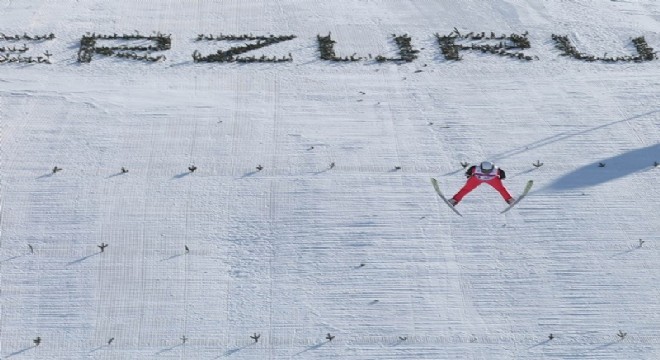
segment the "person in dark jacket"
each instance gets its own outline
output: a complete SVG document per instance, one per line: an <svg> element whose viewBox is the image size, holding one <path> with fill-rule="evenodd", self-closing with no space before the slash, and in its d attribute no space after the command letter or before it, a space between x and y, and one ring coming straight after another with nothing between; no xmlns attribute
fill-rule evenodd
<svg viewBox="0 0 660 360"><path fill-rule="evenodd" d="M449 201L452 205L456 205L470 192L483 183L487 183L498 191L507 203L512 204L515 200L504 186L502 182L506 177L505 171L501 169L493 164L492 162L484 161L478 166L474 165L468 168L465 174L468 179L466 183Z"/></svg>

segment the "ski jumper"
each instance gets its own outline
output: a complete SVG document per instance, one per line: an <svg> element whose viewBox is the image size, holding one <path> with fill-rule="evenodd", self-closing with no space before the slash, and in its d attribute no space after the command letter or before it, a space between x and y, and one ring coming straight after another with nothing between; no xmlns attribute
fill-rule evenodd
<svg viewBox="0 0 660 360"><path fill-rule="evenodd" d="M491 172L487 173L482 171L480 167L476 166L472 166L465 172L468 179L466 183L453 197L456 203L460 202L463 198L466 195L483 183L487 183L498 191L504 199L507 203L512 197L503 185L502 180L506 177L505 172L498 167L496 165Z"/></svg>

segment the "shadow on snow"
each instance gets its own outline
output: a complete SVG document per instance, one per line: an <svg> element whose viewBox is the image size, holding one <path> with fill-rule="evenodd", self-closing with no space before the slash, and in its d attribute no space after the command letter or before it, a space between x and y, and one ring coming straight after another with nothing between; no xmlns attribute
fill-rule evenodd
<svg viewBox="0 0 660 360"><path fill-rule="evenodd" d="M96 253L91 254L83 257L74 261L67 263L67 267L68 266L80 263L94 256L100 255L100 252L96 252Z"/></svg>
<svg viewBox="0 0 660 360"><path fill-rule="evenodd" d="M228 357L238 352L254 345L255 344L254 342L247 345L242 346L238 347L235 347L224 352L223 355L216 357L216 359L220 358L221 357Z"/></svg>
<svg viewBox="0 0 660 360"><path fill-rule="evenodd" d="M590 164L569 173L558 179L549 186L552 189L563 190L581 188L594 186L627 176L645 169L653 168L653 162L660 159L660 144L656 144L651 146L635 150ZM599 167L599 163L603 163L605 167Z"/></svg>
<svg viewBox="0 0 660 360"><path fill-rule="evenodd" d="M23 353L31 349L35 348L37 347L33 345L33 346L28 347L10 354L5 358L7 358L22 354Z"/></svg>
<svg viewBox="0 0 660 360"><path fill-rule="evenodd" d="M293 355L294 357L302 354L306 352L315 350L320 348L326 344L328 343L328 341L324 341L308 347L305 349Z"/></svg>

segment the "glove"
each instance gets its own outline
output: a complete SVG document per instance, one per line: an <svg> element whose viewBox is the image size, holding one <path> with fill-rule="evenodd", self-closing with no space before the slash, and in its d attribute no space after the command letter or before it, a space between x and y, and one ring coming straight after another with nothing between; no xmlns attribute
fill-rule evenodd
<svg viewBox="0 0 660 360"><path fill-rule="evenodd" d="M468 179L472 177L473 174L472 173L476 167L477 166L471 166L470 169L469 167L465 173L465 175Z"/></svg>

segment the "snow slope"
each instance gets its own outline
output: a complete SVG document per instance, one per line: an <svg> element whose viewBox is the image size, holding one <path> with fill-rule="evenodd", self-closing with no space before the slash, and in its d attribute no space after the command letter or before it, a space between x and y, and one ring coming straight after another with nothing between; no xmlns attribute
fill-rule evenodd
<svg viewBox="0 0 660 360"><path fill-rule="evenodd" d="M34 53L52 52L52 65L0 64L1 186L1 292L0 358L15 359L660 359L659 170L652 164L660 159L660 60L638 63L588 63L560 56L550 35L568 35L580 51L593 54L633 55L632 37L644 36L651 47L660 49L660 5L657 1L535 0L405 0L101 1L1 1L3 34L56 34L56 39L28 45ZM464 183L460 162L477 162L491 159L507 171L506 186L516 194L528 179L536 180L531 195L506 215L498 214L506 205L491 188L478 188L458 206L465 217L459 218L438 199L428 181L432 175L450 195ZM87 33L134 33L172 33L172 48L158 64L96 55L89 65L76 62L81 36ZM293 58L293 62L276 64L195 64L191 56L195 49L209 54L227 43L194 41L198 34L297 35L296 39L255 52ZM466 51L460 62L444 61L433 33L449 34L455 27L461 32L529 33L531 62ZM409 34L420 58L410 64L336 63L319 60L316 36L331 33L339 56L397 55L390 34ZM23 44L0 41L0 47Z"/></svg>

